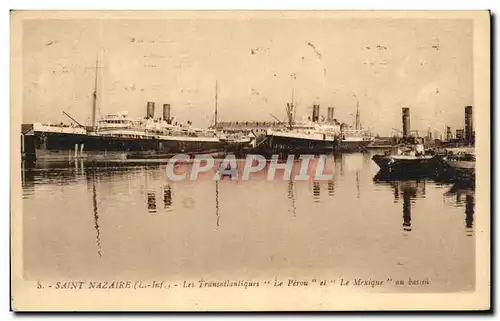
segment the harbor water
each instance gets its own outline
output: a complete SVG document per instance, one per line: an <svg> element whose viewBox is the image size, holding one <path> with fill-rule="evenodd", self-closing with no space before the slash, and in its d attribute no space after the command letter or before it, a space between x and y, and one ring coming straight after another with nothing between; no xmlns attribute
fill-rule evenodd
<svg viewBox="0 0 500 321"><path fill-rule="evenodd" d="M95 167L82 161L59 163L39 163L33 168L22 168L23 198L23 252L24 278L30 280L91 280L136 279L195 280L211 278L224 279L244 276L248 279L282 277L344 278L423 280L426 286L405 287L404 292L431 292L474 291L475 284L474 185L466 183L439 182L425 179L377 179L378 166L371 160L372 153L355 153L330 156L327 161L333 169L333 179L328 181L300 181L276 179L269 181L257 173L247 181L201 179L196 181L173 181L168 179L165 165L151 163L111 165ZM394 287L387 287L386 291L401 291Z"/></svg>

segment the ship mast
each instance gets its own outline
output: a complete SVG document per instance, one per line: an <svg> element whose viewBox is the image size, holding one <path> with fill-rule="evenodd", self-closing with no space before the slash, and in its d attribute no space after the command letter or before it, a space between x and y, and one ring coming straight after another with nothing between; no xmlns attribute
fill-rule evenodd
<svg viewBox="0 0 500 321"><path fill-rule="evenodd" d="M215 129L217 127L217 123L218 119L217 120L218 114L218 82L216 79L215 90L215 108L214 121L214 125Z"/></svg>
<svg viewBox="0 0 500 321"><path fill-rule="evenodd" d="M96 114L97 100L97 96L98 76L98 54L96 58L95 77L95 83L93 95L92 108L92 131L95 131L96 129Z"/></svg>
<svg viewBox="0 0 500 321"><path fill-rule="evenodd" d="M355 128L356 130L360 130L360 119L359 106L359 102L358 100L357 105L356 120L355 124Z"/></svg>
<svg viewBox="0 0 500 321"><path fill-rule="evenodd" d="M288 123L290 130L293 126L295 105L294 107L294 90L292 87L292 98L290 103L287 103L286 110L286 112L288 120Z"/></svg>

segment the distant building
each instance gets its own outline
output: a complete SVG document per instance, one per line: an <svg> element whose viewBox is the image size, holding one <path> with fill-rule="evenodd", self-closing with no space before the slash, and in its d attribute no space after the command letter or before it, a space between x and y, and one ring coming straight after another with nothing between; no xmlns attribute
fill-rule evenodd
<svg viewBox="0 0 500 321"><path fill-rule="evenodd" d="M465 138L465 133L464 129L456 129L456 134L455 136L457 140L464 140Z"/></svg>
<svg viewBox="0 0 500 321"><path fill-rule="evenodd" d="M453 139L452 132L451 133L451 128L450 126L446 126L446 141L447 139L449 141Z"/></svg>

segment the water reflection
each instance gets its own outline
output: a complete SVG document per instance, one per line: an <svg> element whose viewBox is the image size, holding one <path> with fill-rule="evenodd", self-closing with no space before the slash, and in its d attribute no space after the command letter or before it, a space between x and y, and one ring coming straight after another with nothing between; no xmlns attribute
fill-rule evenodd
<svg viewBox="0 0 500 321"><path fill-rule="evenodd" d="M35 190L35 181L34 183L35 172L27 168L24 161L22 162L21 173L21 179L23 195L23 198L28 198L34 196Z"/></svg>
<svg viewBox="0 0 500 321"><path fill-rule="evenodd" d="M287 192L288 197L291 201L292 209L293 216L296 216L296 209L295 190L295 184L293 180L294 179L290 179L288 183L288 194Z"/></svg>
<svg viewBox="0 0 500 321"><path fill-rule="evenodd" d="M147 198L148 212L152 214L156 213L156 196L155 191L148 191L147 196Z"/></svg>
<svg viewBox="0 0 500 321"><path fill-rule="evenodd" d="M220 221L219 206L219 183L217 179L215 182L215 206L216 224L216 230L218 230L220 225Z"/></svg>
<svg viewBox="0 0 500 321"><path fill-rule="evenodd" d="M403 229L406 231L411 231L411 211L417 198L425 198L425 190L426 182L431 182L437 186L451 186L450 190L444 193L445 198L452 198L455 207L464 207L465 217L466 236L473 236L474 209L475 207L475 185L473 180L458 180L448 177L425 177L420 175L411 177L378 172L373 179L375 184L391 186L393 188L394 202L398 203L402 195L403 201Z"/></svg>
<svg viewBox="0 0 500 321"><path fill-rule="evenodd" d="M365 159L362 153L354 153L350 154L341 154L341 165L342 173L343 175L346 169L349 172L358 172L362 171L365 163Z"/></svg>
<svg viewBox="0 0 500 321"><path fill-rule="evenodd" d="M94 227L96 231L96 237L97 253L99 257L102 257L102 251L100 235L99 217L98 212L97 194L96 185L96 177L94 173L92 176L92 194L94 226Z"/></svg>
<svg viewBox="0 0 500 321"><path fill-rule="evenodd" d="M84 175L85 168L84 167L84 161L82 160L75 160L73 161L74 165L75 173L78 173L80 175Z"/></svg>
<svg viewBox="0 0 500 321"><path fill-rule="evenodd" d="M358 200L360 197L360 186L359 175L359 171L356 171L356 182L357 196Z"/></svg>
<svg viewBox="0 0 500 321"><path fill-rule="evenodd" d="M374 182L379 185L390 186L393 191L394 203L399 203L402 197L402 217L403 219L402 228L404 232L412 232L412 227L411 223L412 215L412 209L415 203L418 198L425 198L425 193L426 181L424 180L408 179L407 177L395 176L387 176L383 173L378 173L374 178Z"/></svg>
<svg viewBox="0 0 500 321"><path fill-rule="evenodd" d="M160 196L161 194L161 189L163 192L163 208L166 212L171 212L172 202L173 204L172 189L169 183L160 189ZM153 214L158 212L157 206L156 189L152 188L150 188L147 193L147 204L148 212Z"/></svg>
<svg viewBox="0 0 500 321"><path fill-rule="evenodd" d="M124 166L112 163L105 167L89 163L40 164L35 168L25 168L22 175L23 191L23 227L26 232L25 270L34 277L71 273L75 278L102 275L104 267L108 276L131 271L146 270L156 277L180 274L225 273L243 269L258 270L270 264L277 270L293 267L300 271L323 270L342 275L349 271L366 269L366 276L377 276L386 272L397 262L402 262L411 274L434 275L438 280L433 284L457 285L449 291L474 289L474 243L473 233L475 200L473 187L416 177L385 177L375 174L378 169L367 155L335 155L327 161L336 168L330 181L264 180L265 173L256 173L246 182L227 180L172 181L168 179L164 165L135 164ZM443 251L441 245L453 243L457 251ZM268 260L281 252L283 259ZM52 241L50 248L42 245Z"/></svg>
<svg viewBox="0 0 500 321"><path fill-rule="evenodd" d="M163 195L164 209L168 209L169 210L172 205L172 193L170 184L163 187Z"/></svg>
<svg viewBox="0 0 500 321"><path fill-rule="evenodd" d="M449 198L453 198L455 206L459 207L464 208L465 220L465 228L467 236L473 236L473 232L475 204L475 187L473 181L461 181L453 184L451 188L443 195Z"/></svg>
<svg viewBox="0 0 500 321"><path fill-rule="evenodd" d="M328 183L328 188L327 186L328 191L328 195L330 196L334 196L335 192L335 181L331 180L329 180Z"/></svg>
<svg viewBox="0 0 500 321"><path fill-rule="evenodd" d="M466 195L466 210L465 212L466 216L465 220L466 224L466 229L467 227L469 234L470 232L469 236L471 236L472 232L474 216L474 212L475 200L473 195Z"/></svg>
<svg viewBox="0 0 500 321"><path fill-rule="evenodd" d="M406 231L411 231L411 210L412 204L411 206L412 197L414 194L412 190L411 190L405 189L407 190L403 190L403 230Z"/></svg>
<svg viewBox="0 0 500 321"><path fill-rule="evenodd" d="M134 192L139 195L141 206L150 214L174 211L173 189L178 192L176 183L165 184L166 179L164 168L159 165L123 166L102 167L78 161L65 164L38 164L33 168L22 166L22 175L23 197L28 198L34 196L36 186L51 184L58 186L76 185L80 179L87 180L87 189L92 195L92 211L96 236L97 252L100 258L102 254L99 204L108 199L116 200L112 197L117 191L122 193L125 186L125 196L135 200ZM373 188L369 187L371 177L369 157L362 154L352 154L350 155L333 155L334 178L326 182L316 180L307 183L312 190L312 200L305 197L298 202L298 194L304 191L300 185L304 182L297 182L292 179L288 180L280 191L289 201L288 210L296 217L301 208L307 208L308 203L325 203L321 206L339 206L333 203L335 194L341 198L350 197L352 202L363 202L363 198L373 197ZM412 212L418 200L426 197L426 184L432 183L432 189L437 185L445 187L452 184L446 182L437 182L424 177L401 177L379 172L372 180L375 186L387 186L395 203L401 204L400 213L402 213L402 231L412 233ZM475 196L473 186L455 183L446 194L450 198L455 199L455 206L464 207L465 227L468 235L473 235ZM209 189L212 199L209 211L215 211L216 230L220 229L220 201L219 181L214 181ZM178 194L179 200L191 200L192 204L178 201L184 206L174 209L179 211L193 207L199 196L193 193L191 198ZM133 186L136 181L141 181L140 192ZM321 197L321 188L323 183L327 189L322 192L329 197ZM231 194L231 188L223 192ZM163 200L163 206L156 202ZM99 191L101 197L96 197ZM340 206L347 208L348 204ZM361 188L365 195L361 195ZM262 184L260 179L257 183Z"/></svg>
<svg viewBox="0 0 500 321"><path fill-rule="evenodd" d="M391 183L394 189L395 201L396 203L398 200L400 195L402 195L403 203L403 230L409 233L412 229L411 224L412 206L413 207L417 198L425 198L425 181L411 180L413 181L396 181Z"/></svg>
<svg viewBox="0 0 500 321"><path fill-rule="evenodd" d="M320 201L320 197L321 189L320 182L318 181L313 181L313 194L314 202L318 203Z"/></svg>
<svg viewBox="0 0 500 321"><path fill-rule="evenodd" d="M344 168L341 155L334 155L334 160L335 172L335 176L336 174L338 179L338 177L339 173L342 178L344 175Z"/></svg>

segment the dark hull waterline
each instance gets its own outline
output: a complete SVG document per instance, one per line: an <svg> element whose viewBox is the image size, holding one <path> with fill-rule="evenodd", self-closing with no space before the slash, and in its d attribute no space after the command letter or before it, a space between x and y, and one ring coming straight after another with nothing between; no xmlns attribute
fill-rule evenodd
<svg viewBox="0 0 500 321"><path fill-rule="evenodd" d="M267 141L267 147L273 150L284 151L288 151L292 152L296 151L316 153L324 152L343 151L360 151L366 149L370 142L369 140L361 141L350 141L324 140L316 140L300 138L268 135L266 139Z"/></svg>
<svg viewBox="0 0 500 321"><path fill-rule="evenodd" d="M419 173L426 172L436 167L436 161L434 157L419 157L403 159L396 159L392 157L384 155L374 155L372 159L379 167L382 171L398 172L411 174L412 173Z"/></svg>
<svg viewBox="0 0 500 321"><path fill-rule="evenodd" d="M36 133L33 135L26 135L23 142L24 154L27 159L38 160L88 159L123 159L130 155L139 154L152 155L157 154L157 155L181 153L196 153L235 150L244 146L240 144L233 144L222 142L216 139L205 139L193 140L193 138L185 140L146 139L114 137L107 136L51 133Z"/></svg>

